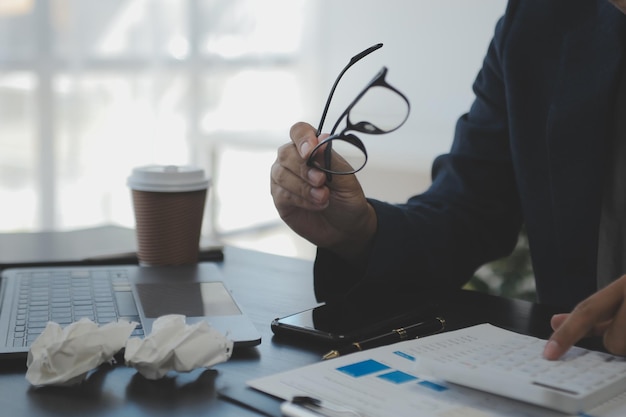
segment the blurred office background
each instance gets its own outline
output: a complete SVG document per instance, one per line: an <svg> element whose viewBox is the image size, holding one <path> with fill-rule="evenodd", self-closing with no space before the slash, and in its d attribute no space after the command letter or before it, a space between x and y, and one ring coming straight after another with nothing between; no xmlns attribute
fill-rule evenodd
<svg viewBox="0 0 626 417"><path fill-rule="evenodd" d="M384 64L389 70L387 81L405 93L413 105L409 120L400 130L385 136L362 137L371 156L368 166L360 173L367 195L396 203L428 186L431 160L450 146L456 119L467 110L472 100L471 84L478 71L496 23L506 7L503 0L217 0L0 0L0 232L78 229L108 223L134 225L126 179L133 166L148 164L191 164L203 166L213 179L204 226L205 235L214 235L228 243L289 256L313 257L314 248L281 225L269 194L269 171L279 145L287 141L290 124L301 119L317 125L324 101L336 75L354 54L380 41L385 46L351 68L339 85L327 121L328 130L338 115Z"/></svg>

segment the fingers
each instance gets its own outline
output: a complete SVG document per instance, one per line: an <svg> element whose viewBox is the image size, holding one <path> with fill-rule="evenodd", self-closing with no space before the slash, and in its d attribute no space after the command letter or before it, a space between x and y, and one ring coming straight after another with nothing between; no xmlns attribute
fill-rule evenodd
<svg viewBox="0 0 626 417"><path fill-rule="evenodd" d="M604 334L613 321L607 320L593 325L592 329L584 337L591 336L600 336ZM570 314L554 314L551 319L551 326L554 331L558 330L568 318Z"/></svg>
<svg viewBox="0 0 626 417"><path fill-rule="evenodd" d="M603 342L608 351L615 354L624 356L626 353L626 291L626 278L623 278L617 281L616 290L619 290L621 297L621 302L610 323L606 328L603 334Z"/></svg>
<svg viewBox="0 0 626 417"><path fill-rule="evenodd" d="M271 193L273 197L275 205L282 217L284 210L290 209L295 207L310 210L319 210L323 209L328 205L329 199L329 192L328 188L323 186L325 180L324 175L321 171L304 166L304 169L292 168L288 162L282 162L281 152L279 149L279 155L271 170ZM293 153L296 153L293 144L285 145L291 147ZM320 187L315 184L322 184Z"/></svg>
<svg viewBox="0 0 626 417"><path fill-rule="evenodd" d="M277 154L277 158L271 169L271 192L276 207L283 218L288 211L298 207L309 210L321 210L328 206L330 192L325 185L325 174L319 170L306 166L306 159L310 150L317 142L314 129L306 123L297 123L292 128L290 134L293 141L280 147Z"/></svg>
<svg viewBox="0 0 626 417"><path fill-rule="evenodd" d="M553 316L551 324L555 330L545 347L543 354L546 359L554 360L559 358L572 346L586 336L603 334L605 347L614 354L626 355L626 275L581 302L570 314Z"/></svg>
<svg viewBox="0 0 626 417"><path fill-rule="evenodd" d="M561 326L565 321L569 315L570 314L556 314L552 316L550 323L553 330L556 330L561 327Z"/></svg>
<svg viewBox="0 0 626 417"><path fill-rule="evenodd" d="M315 129L309 124L302 122L298 122L291 127L290 132L290 137L292 140L302 159L306 161L311 151L317 144L318 140Z"/></svg>

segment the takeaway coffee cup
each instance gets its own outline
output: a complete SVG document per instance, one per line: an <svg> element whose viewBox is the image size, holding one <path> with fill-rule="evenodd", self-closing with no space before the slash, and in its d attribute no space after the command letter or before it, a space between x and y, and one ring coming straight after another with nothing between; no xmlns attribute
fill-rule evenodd
<svg viewBox="0 0 626 417"><path fill-rule="evenodd" d="M131 190L135 221L139 263L143 266L172 265L192 264L197 262L204 208L209 185L209 181L201 168L190 166L160 165L150 165L134 168L126 183Z"/></svg>

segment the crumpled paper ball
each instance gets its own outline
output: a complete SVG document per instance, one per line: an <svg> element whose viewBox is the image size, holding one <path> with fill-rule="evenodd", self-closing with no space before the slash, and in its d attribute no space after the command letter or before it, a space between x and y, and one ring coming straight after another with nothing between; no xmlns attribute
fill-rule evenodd
<svg viewBox="0 0 626 417"><path fill-rule="evenodd" d="M184 315L173 314L160 317L153 323L151 334L143 338L132 338L127 341L124 359L127 365L133 367L147 379L157 379L162 377L170 371L187 372L201 367L208 368L216 364L227 361L231 356L233 347L233 341L228 339L204 320L191 325L186 324Z"/></svg>
<svg viewBox="0 0 626 417"><path fill-rule="evenodd" d="M34 386L49 385L73 385L79 383L86 377L87 373L104 363L112 360L114 355L123 348L137 323L124 321L112 322L100 327L89 319L84 318L63 328L58 323L48 322L45 329L32 344L28 354L26 378Z"/></svg>

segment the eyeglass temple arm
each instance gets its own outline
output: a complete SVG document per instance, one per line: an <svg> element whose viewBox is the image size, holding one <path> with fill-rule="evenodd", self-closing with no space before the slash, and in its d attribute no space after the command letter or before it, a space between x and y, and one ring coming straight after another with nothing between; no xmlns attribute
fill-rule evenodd
<svg viewBox="0 0 626 417"><path fill-rule="evenodd" d="M339 74L334 83L331 89L326 102L322 115L318 128L316 132L316 136L320 136L330 104L332 98L335 90L339 82L343 75L350 67L363 58L376 50L381 48L383 45L381 42L368 48L352 57L347 65L343 69Z"/></svg>

